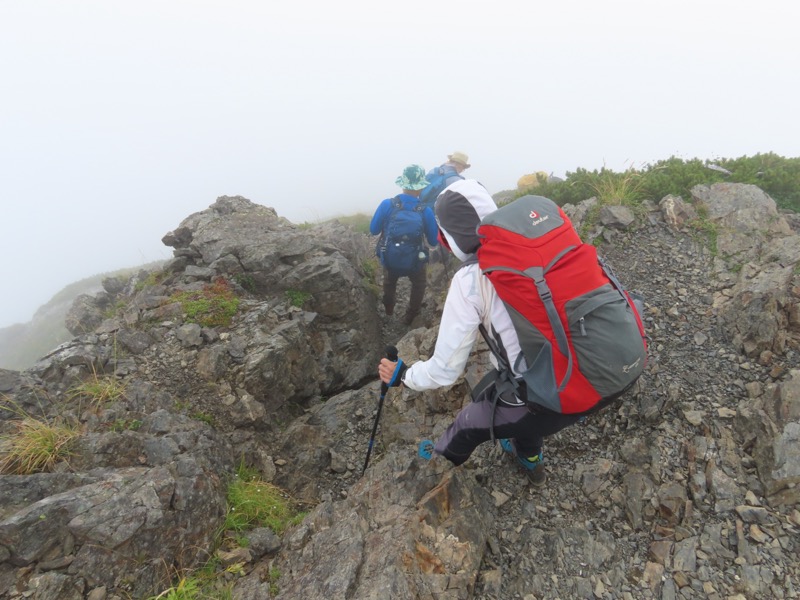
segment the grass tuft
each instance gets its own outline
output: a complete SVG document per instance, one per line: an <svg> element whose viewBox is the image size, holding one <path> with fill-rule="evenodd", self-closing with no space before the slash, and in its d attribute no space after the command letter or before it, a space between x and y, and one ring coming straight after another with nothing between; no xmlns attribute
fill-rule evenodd
<svg viewBox="0 0 800 600"><path fill-rule="evenodd" d="M229 485L227 494L228 510L223 529L241 532L256 527L268 527L278 535L282 534L288 527L301 521L305 514L299 510L298 505L288 494L279 488L260 479L255 472L240 466L233 481Z"/></svg>
<svg viewBox="0 0 800 600"><path fill-rule="evenodd" d="M147 600L197 600L204 597L201 593L201 584L198 578L189 576L180 578L177 584L160 593L159 595L151 597Z"/></svg>
<svg viewBox="0 0 800 600"><path fill-rule="evenodd" d="M594 191L600 205L605 206L623 205L628 206L637 205L644 196L644 182L643 173L631 168L622 173L617 173L604 168L599 173L595 180L591 182L590 186Z"/></svg>
<svg viewBox="0 0 800 600"><path fill-rule="evenodd" d="M36 419L18 408L2 407L23 417L8 424L14 429L11 433L0 436L0 473L25 475L52 470L55 464L71 455L70 444L81 434L77 428L62 422L49 423L42 419Z"/></svg>
<svg viewBox="0 0 800 600"><path fill-rule="evenodd" d="M68 390L67 395L70 400L87 398L96 407L104 406L115 401L124 396L126 389L126 383L122 382L112 375L107 375L99 376L93 368L93 375L89 380L76 385Z"/></svg>

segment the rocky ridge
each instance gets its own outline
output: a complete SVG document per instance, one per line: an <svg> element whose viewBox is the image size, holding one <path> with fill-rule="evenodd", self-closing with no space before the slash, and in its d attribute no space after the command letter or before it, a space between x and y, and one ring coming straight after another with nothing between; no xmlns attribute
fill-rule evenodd
<svg viewBox="0 0 800 600"><path fill-rule="evenodd" d="M305 520L273 544L253 543L239 555L245 568L227 582L236 598L774 598L798 597L800 526L800 416L798 236L768 197L752 186L719 185L695 188L691 202L669 196L637 216L623 209L604 209L590 235L624 283L645 295L651 361L638 389L619 405L549 439L545 449L548 485L534 489L501 451L486 444L461 468L415 457L416 442L440 434L486 366L486 353L479 352L464 378L449 388L421 394L394 388L387 396L376 446L364 477L361 470L378 399L375 365L385 343L396 341L402 357L409 362L431 355L447 276L443 264L432 264L425 312L409 331L393 319L380 318L367 266L373 243L335 224L304 232L244 199L224 197L164 237L177 250L163 282L137 289L136 282L107 282L105 295L75 303L76 338L24 373L0 372L0 390L23 408L57 414L71 382L101 369L129 382L125 399L92 411L66 406L86 429L76 456L54 474L0 477L4 501L0 524L0 598L138 598L159 592L176 568L202 565L214 548L213 529L225 513L224 482L242 458L313 508ZM175 290L198 288L222 274L238 285L243 302L231 328L204 328L188 322L169 299ZM291 289L309 293L312 303L297 308L286 297ZM696 228L700 205L713 226L714 240ZM109 431L109 423L140 418L139 430ZM578 227L592 200L567 209ZM126 310L109 319L103 309L126 297ZM274 568L282 574L276 587L269 577ZM3 414L5 431L14 420Z"/></svg>

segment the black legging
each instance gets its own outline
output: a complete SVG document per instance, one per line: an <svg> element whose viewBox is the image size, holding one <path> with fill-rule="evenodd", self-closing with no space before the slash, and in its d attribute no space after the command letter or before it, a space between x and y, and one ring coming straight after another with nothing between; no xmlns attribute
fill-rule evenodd
<svg viewBox="0 0 800 600"><path fill-rule="evenodd" d="M426 287L426 265L422 264L418 270L408 275L401 275L384 268L383 289L383 300L384 306L394 307L396 302L396 288L398 279L403 276L407 276L411 283L411 289L408 307L406 314L414 316L418 314L421 308Z"/></svg>

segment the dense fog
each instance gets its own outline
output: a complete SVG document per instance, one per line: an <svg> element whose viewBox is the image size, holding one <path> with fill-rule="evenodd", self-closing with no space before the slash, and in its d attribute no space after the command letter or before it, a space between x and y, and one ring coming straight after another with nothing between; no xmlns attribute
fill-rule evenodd
<svg viewBox="0 0 800 600"><path fill-rule="evenodd" d="M579 168L624 170L672 156L707 159L775 152L784 156L800 156L800 121L796 117L799 5L770 0L753 5L680 0L663 6L624 1L600 3L587 0L541 3L511 1L366 3L344 0L340 2L144 1L128 3L9 0L0 4L0 52L4 89L0 102L0 199L2 203L0 327L24 321L67 284L95 274L171 257L161 238L189 215L208 207L219 195L243 195L298 223L358 212L371 213L380 200L398 192L394 180L408 163L432 168L456 150L468 153L472 167L467 173L493 192L514 188L520 175L540 170L560 176Z"/></svg>

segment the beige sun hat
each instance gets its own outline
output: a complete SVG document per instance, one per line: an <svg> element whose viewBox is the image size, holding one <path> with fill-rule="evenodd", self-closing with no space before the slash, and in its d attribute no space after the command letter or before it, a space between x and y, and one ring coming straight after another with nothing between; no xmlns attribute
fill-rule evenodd
<svg viewBox="0 0 800 600"><path fill-rule="evenodd" d="M468 156L462 152L456 151L447 157L449 161L458 163L464 166L464 168L470 168L469 160Z"/></svg>

